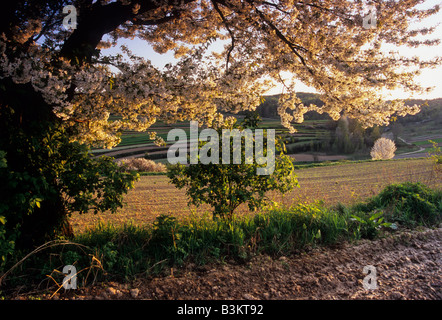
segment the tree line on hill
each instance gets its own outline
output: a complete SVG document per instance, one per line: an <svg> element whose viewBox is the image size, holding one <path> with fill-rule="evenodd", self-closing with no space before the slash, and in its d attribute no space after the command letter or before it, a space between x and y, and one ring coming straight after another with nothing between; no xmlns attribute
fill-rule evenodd
<svg viewBox="0 0 442 320"><path fill-rule="evenodd" d="M288 154L301 153L308 153L325 152L331 154L359 154L361 155L368 154L375 141L381 137L383 129L378 126L366 129L362 127L361 123L354 119L345 116L337 121L329 120L323 124L309 126L311 131L317 130L317 135L309 140L300 141L295 134L286 139Z"/></svg>
<svg viewBox="0 0 442 320"><path fill-rule="evenodd" d="M399 117L387 127L381 127L377 126L370 128L364 129L358 120L344 116L337 121L333 121L327 113L321 114L314 111L307 112L304 117L305 120L327 120L325 123L312 126L323 131L320 136L304 143L300 143L300 140L296 138L296 135L287 139L289 153L316 152L322 152L344 154L368 154L375 141L380 137L384 131L391 130L396 144L402 144L398 137L403 131L405 126L409 127L415 124L430 122L434 122L434 125L442 125L442 98L430 100L414 99L404 101L407 105L422 104L422 111L415 115L408 115L404 117ZM256 109L256 113L263 118L278 118L277 107L279 95L265 96L265 101ZM314 104L321 106L324 104L321 100L319 94L301 92L297 95L305 105Z"/></svg>

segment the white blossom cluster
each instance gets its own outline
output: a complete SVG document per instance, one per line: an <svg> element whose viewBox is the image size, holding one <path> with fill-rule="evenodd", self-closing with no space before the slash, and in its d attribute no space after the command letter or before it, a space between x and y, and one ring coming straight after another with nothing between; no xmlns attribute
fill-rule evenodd
<svg viewBox="0 0 442 320"><path fill-rule="evenodd" d="M397 149L394 142L391 140L383 137L376 140L373 147L372 148L370 154L372 158L372 160L386 160L394 158L395 154L395 152Z"/></svg>
<svg viewBox="0 0 442 320"><path fill-rule="evenodd" d="M121 129L147 131L158 119L170 123L185 120L195 120L204 125L211 127L232 125L233 119L224 119L222 112L238 112L242 110L254 110L262 101L262 97L269 88L279 82L284 83L285 89L279 100L278 113L284 126L294 133L293 122L303 122L306 111L327 112L335 121L344 114L361 120L365 127L388 124L391 117L419 113L419 106L407 106L401 101L385 101L379 92L383 89L391 90L400 88L413 92L427 91L412 80L422 67L433 67L440 64L440 58L425 62L418 58L405 58L396 53L385 54L380 49L382 43L413 46L434 44L438 41L417 41L415 36L430 34L431 29L409 30L409 21L422 19L436 12L438 7L427 10L416 10L417 0L399 1L377 1L377 28L364 29L362 25L362 1L325 0L320 2L283 0L261 1L214 0L186 1L157 1L161 6L154 10L143 11L143 4L133 0L120 1L122 6L131 6L135 18L109 33L111 41L101 43L100 47L114 46L119 38L135 36L144 40L160 53L173 50L179 61L161 70L153 66L150 61L136 56L123 46L121 55L95 57L92 62L79 65L59 57L56 47L51 50L35 42L23 49L11 46L11 39L0 38L0 79L10 78L17 84L31 83L67 127L73 127L76 134L71 138L84 142L110 147L119 143ZM287 73L320 91L324 106L304 105L296 95L295 86L285 84L280 73ZM41 21L33 20L17 31L14 41L24 43L43 30ZM222 40L227 44L222 52L210 52L210 45L215 39ZM55 30L52 35L44 35L60 44L66 34ZM173 16L159 25L144 22ZM161 138L151 131L151 136L161 143ZM114 2L101 1L103 7Z"/></svg>
<svg viewBox="0 0 442 320"><path fill-rule="evenodd" d="M16 55L13 59L9 59L6 53L6 44L4 40L0 38L0 79L11 78L15 83L20 84L31 83L34 89L42 94L45 100L52 105L56 105L60 107L68 105L65 102L66 96L65 92L67 87L68 74L66 70L59 69L55 71L47 66L46 62L49 57L49 53L45 50L40 50L40 48L32 47L27 54L23 53ZM64 67L69 66L66 63Z"/></svg>

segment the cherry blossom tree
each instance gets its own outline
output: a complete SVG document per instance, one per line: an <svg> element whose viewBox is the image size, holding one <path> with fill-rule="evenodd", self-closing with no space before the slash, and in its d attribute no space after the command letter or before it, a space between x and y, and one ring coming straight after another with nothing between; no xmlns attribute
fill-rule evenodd
<svg viewBox="0 0 442 320"><path fill-rule="evenodd" d="M112 147L119 143L122 130L147 131L158 119L169 123L191 119L208 126L223 119L222 112L252 111L260 104L262 96L272 86L282 83L284 91L280 97L278 111L283 125L293 132L292 122L302 122L304 113L312 110L328 113L334 120L343 115L360 119L365 126L387 125L391 117L417 113L420 106L406 106L402 100L386 101L380 93L382 89L402 89L411 93L428 91L414 80L422 68L431 68L440 64L440 58L427 60L402 56L399 52L384 52L383 44L412 47L436 45L440 40L428 38L434 28L411 29L410 25L438 12L439 6L423 10L418 10L419 0L392 1L308 0L178 0L79 0L69 1L41 0L27 1L3 1L0 12L0 149L5 152L9 170L22 171L27 167L38 173L40 164L34 163L31 156L26 160L15 150L20 143L38 144L44 134L56 130L68 138L70 143ZM123 46L120 54L104 55L102 49L117 45L118 40L135 37L142 40L161 54L172 50L178 60L162 69L155 67L149 60L134 55ZM287 74L320 92L324 106L304 105L297 96L294 82L283 77ZM62 8L73 4L77 15L75 29L67 29L62 25L66 15ZM367 4L376 8L376 23L366 29ZM222 51L212 52L211 44L217 41L225 44ZM49 155L48 162L61 164L67 159L51 159Z"/></svg>
<svg viewBox="0 0 442 320"><path fill-rule="evenodd" d="M391 159L395 156L395 152L397 149L394 142L392 140L382 137L377 140L376 140L372 149L370 153L372 160L386 160Z"/></svg>

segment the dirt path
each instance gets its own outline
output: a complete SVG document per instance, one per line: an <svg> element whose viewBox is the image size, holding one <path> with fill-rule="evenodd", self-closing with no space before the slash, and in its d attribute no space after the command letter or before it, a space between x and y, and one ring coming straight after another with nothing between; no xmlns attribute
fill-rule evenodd
<svg viewBox="0 0 442 320"><path fill-rule="evenodd" d="M246 264L238 265L228 263L224 265L197 267L191 267L180 275L151 279L141 279L129 284L110 283L77 289L74 294L57 294L54 298L95 299L186 299L190 300L199 299L365 299L427 299L442 300L442 228L417 231L404 232L373 241L363 240L354 245L344 244L336 248L318 248L306 253L289 257L282 257L275 260L267 256L256 257ZM365 289L363 285L365 277L374 274L364 274L363 267L372 264L376 269L376 282L368 282L377 285L377 289ZM48 298L49 294L41 297Z"/></svg>

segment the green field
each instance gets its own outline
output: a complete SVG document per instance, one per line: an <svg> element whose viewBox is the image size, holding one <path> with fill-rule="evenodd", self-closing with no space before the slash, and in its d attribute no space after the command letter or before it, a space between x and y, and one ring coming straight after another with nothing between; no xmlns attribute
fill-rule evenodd
<svg viewBox="0 0 442 320"><path fill-rule="evenodd" d="M124 131L121 136L121 141L117 146L112 149L95 149L91 151L95 155L108 155L119 158L136 155L143 158L145 152L156 152L156 147L147 132ZM296 136L291 139L296 138L296 142L288 142L287 147L304 145L309 146L311 142L320 140L327 131L316 127L326 122L323 120L307 120L303 123L293 125L297 130ZM167 142L167 136L170 130L177 128L183 129L189 137L189 122L182 122L171 125L168 125L162 122L157 122L148 131L155 131L168 145L174 142ZM263 119L259 127L263 129L275 129L277 135L284 135L289 131L282 126L280 119ZM239 122L242 117L238 116Z"/></svg>
<svg viewBox="0 0 442 320"><path fill-rule="evenodd" d="M434 139L430 139L426 140L418 141L413 142L413 144L418 145L431 145L431 142L430 144L429 140L439 143L437 144L441 144L442 142L442 138L438 138Z"/></svg>
<svg viewBox="0 0 442 320"><path fill-rule="evenodd" d="M276 193L270 193L268 197L283 205L289 205L300 202L313 202L317 200L323 200L326 205L333 205L338 203L349 204L365 199L378 193L388 184L407 181L420 182L432 187L442 187L442 181L434 175L432 163L429 159L415 159L379 161L352 162L325 166L311 167L296 170L301 188L283 196ZM187 206L187 198L184 190L178 190L170 183L165 175L157 175L153 176L143 176L136 184L134 189L130 190L125 199L127 204L115 214L105 213L96 215L92 214L87 214L81 217L74 213L71 218L71 222L76 233L101 222L110 222L116 225L122 225L130 221L139 224L152 223L156 217L162 214L171 214L179 219L195 214L200 215L210 211L210 207L204 206L198 208ZM244 205L237 209L238 214L251 214Z"/></svg>

